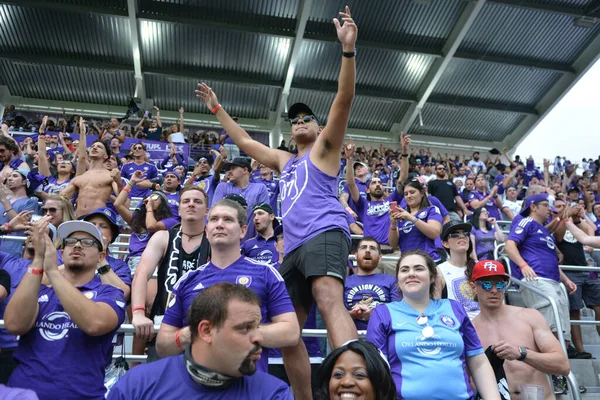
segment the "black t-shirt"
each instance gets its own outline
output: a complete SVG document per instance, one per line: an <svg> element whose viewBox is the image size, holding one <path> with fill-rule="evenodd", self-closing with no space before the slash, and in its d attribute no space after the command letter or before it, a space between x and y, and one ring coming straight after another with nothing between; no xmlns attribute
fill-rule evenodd
<svg viewBox="0 0 600 400"><path fill-rule="evenodd" d="M563 262L564 265L582 266L587 266L587 262L583 248L582 244L576 240L569 230L566 230L563 240L558 243L558 249L562 252L564 257Z"/></svg>
<svg viewBox="0 0 600 400"><path fill-rule="evenodd" d="M199 246L191 253L186 253L182 245L181 225L177 225L169 230L169 244L157 272L157 292L151 312L152 316L159 315L164 315L166 308L167 301L175 283L188 271L195 270L199 267L207 263L210 257L210 245L204 233L200 246Z"/></svg>
<svg viewBox="0 0 600 400"><path fill-rule="evenodd" d="M448 211L457 211L455 196L458 196L458 192L456 186L449 180L442 180L437 179L429 181L428 185L429 193L433 196L439 199L440 201Z"/></svg>

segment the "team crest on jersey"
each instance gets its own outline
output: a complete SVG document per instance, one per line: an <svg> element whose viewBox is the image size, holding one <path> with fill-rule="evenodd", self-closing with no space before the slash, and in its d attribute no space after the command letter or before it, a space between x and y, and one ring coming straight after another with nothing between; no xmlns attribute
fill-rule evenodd
<svg viewBox="0 0 600 400"><path fill-rule="evenodd" d="M96 292L92 291L88 291L83 293L86 298L90 299L90 300L94 298L96 294Z"/></svg>
<svg viewBox="0 0 600 400"><path fill-rule="evenodd" d="M249 276L238 276L236 279L236 284L239 284L248 287L250 287L252 280L253 279Z"/></svg>
<svg viewBox="0 0 600 400"><path fill-rule="evenodd" d="M454 328L456 325L456 323L454 319L448 315L441 315L440 318L441 322L445 325L450 328Z"/></svg>
<svg viewBox="0 0 600 400"><path fill-rule="evenodd" d="M515 230L515 233L519 235L522 233L523 233L523 228L519 227L518 226Z"/></svg>
<svg viewBox="0 0 600 400"><path fill-rule="evenodd" d="M424 218L427 214L427 212L426 211L422 211L422 212L418 214L418 218Z"/></svg>

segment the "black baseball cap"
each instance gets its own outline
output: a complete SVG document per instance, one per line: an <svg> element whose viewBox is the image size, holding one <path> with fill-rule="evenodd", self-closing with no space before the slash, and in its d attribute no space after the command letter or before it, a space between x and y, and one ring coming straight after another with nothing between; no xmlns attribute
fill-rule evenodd
<svg viewBox="0 0 600 400"><path fill-rule="evenodd" d="M227 171L232 168L230 167L233 166L238 166L243 168L247 168L250 173L252 170L250 159L246 157L235 157L233 160L225 163L224 170Z"/></svg>
<svg viewBox="0 0 600 400"><path fill-rule="evenodd" d="M314 117L316 121L318 125L320 123L319 122L318 118L315 113L311 110L309 106L303 103L294 103L288 110L288 119L291 120L296 117L299 113L305 113L305 114L314 116Z"/></svg>
<svg viewBox="0 0 600 400"><path fill-rule="evenodd" d="M253 207L253 211L260 209L268 213L269 214L274 214L274 212L272 208L268 203L264 202L257 204Z"/></svg>
<svg viewBox="0 0 600 400"><path fill-rule="evenodd" d="M242 207L247 208L248 206L247 202L244 197L239 194L230 194L223 197L226 199L236 202L242 206Z"/></svg>
<svg viewBox="0 0 600 400"><path fill-rule="evenodd" d="M441 240L446 241L450 233L461 230L469 232L473 231L472 230L472 224L468 223L457 220L451 220L443 225L441 237Z"/></svg>

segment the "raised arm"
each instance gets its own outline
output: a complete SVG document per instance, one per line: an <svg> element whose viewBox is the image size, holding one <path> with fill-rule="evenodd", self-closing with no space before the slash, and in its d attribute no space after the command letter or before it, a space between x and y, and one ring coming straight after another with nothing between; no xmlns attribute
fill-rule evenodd
<svg viewBox="0 0 600 400"><path fill-rule="evenodd" d="M339 161L338 156L342 146L347 129L351 106L355 93L356 70L355 57L342 57L342 63L338 81L338 89L337 94L330 109L327 125L319 135L313 147L314 153L311 153L311 160L322 170L334 175L337 171ZM355 52L355 45L358 29L351 16L350 10L347 5L345 11L339 13L342 23L336 18L334 22L338 38L342 45L343 52L350 53Z"/></svg>
<svg viewBox="0 0 600 400"><path fill-rule="evenodd" d="M410 151L411 137L410 135L405 135L402 131L400 134L401 149L402 149L400 165L401 169L400 170L399 180L403 185L408 178L409 162L409 157L408 155Z"/></svg>
<svg viewBox="0 0 600 400"><path fill-rule="evenodd" d="M154 109L156 113L155 112L157 124L158 127L162 128L162 123L160 119L160 111L158 107L156 106L154 106L153 109Z"/></svg>
<svg viewBox="0 0 600 400"><path fill-rule="evenodd" d="M39 173L47 177L51 176L47 154L46 144L45 139L45 133L44 135L46 124L47 124L48 116L44 116L40 128L40 134L38 138L38 169Z"/></svg>
<svg viewBox="0 0 600 400"><path fill-rule="evenodd" d="M360 192L356 183L354 173L354 169L352 165L352 160L355 149L355 145L353 143L351 137L350 142L351 143L344 146L344 152L346 160L346 183L348 186L349 191L352 198L355 203L359 201L360 196Z"/></svg>
<svg viewBox="0 0 600 400"><path fill-rule="evenodd" d="M179 112L180 117L179 120L179 132L184 133L184 108L182 107L180 107Z"/></svg>
<svg viewBox="0 0 600 400"><path fill-rule="evenodd" d="M600 237L595 236L591 236L587 234L573 223L571 219L566 220L566 228L571 232L578 242L579 242L583 245L585 245L596 248L600 248Z"/></svg>
<svg viewBox="0 0 600 400"><path fill-rule="evenodd" d="M214 111L217 118L225 130L241 150L248 155L263 164L279 172L285 163L292 155L286 152L280 150L272 149L257 141L253 140L247 132L231 118L227 112L220 105L216 95L209 86L204 83L199 83L198 88L195 92L197 97L203 100L207 105L210 111Z"/></svg>
<svg viewBox="0 0 600 400"><path fill-rule="evenodd" d="M86 133L87 131L84 119L80 117L79 124L80 137L79 144L76 151L77 157L77 163L76 174L77 176L81 175L86 172L87 168L87 138Z"/></svg>

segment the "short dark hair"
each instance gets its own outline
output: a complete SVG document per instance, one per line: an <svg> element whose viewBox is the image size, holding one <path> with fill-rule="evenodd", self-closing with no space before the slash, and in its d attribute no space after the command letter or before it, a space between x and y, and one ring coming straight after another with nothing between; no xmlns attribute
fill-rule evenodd
<svg viewBox="0 0 600 400"><path fill-rule="evenodd" d="M244 226L248 224L248 217L246 212L242 206L237 202L229 199L223 198L211 206L211 211L215 209L216 207L221 206L232 208L236 211L238 219L239 226Z"/></svg>
<svg viewBox="0 0 600 400"><path fill-rule="evenodd" d="M389 366L377 348L372 344L362 339L348 343L332 351L325 359L319 368L316 386L316 398L323 399L330 399L329 385L336 362L341 355L347 351L351 351L361 356L365 361L367 375L376 394L375 400L396 400L396 386L391 374Z"/></svg>
<svg viewBox="0 0 600 400"><path fill-rule="evenodd" d="M18 151L19 149L13 139L4 136L0 136L0 145L1 145L5 146L7 150L9 150L14 156Z"/></svg>
<svg viewBox="0 0 600 400"><path fill-rule="evenodd" d="M107 156L109 159L112 154L112 152L109 145L101 140L97 139L92 144L98 143L102 144L105 149ZM91 145L90 146L91 148Z"/></svg>
<svg viewBox="0 0 600 400"><path fill-rule="evenodd" d="M378 251L381 255L381 246L374 237L370 236L366 236L359 240L359 241L357 245L357 249L359 248L362 242L375 242L377 246Z"/></svg>
<svg viewBox="0 0 600 400"><path fill-rule="evenodd" d="M435 262L431 256L427 253L421 250L416 249L414 250L410 250L402 253L397 263L396 268L396 278L397 278L401 262L407 257L414 255L420 256L424 258L426 262L426 265L429 271L432 282L430 284L429 293L431 298L433 298L435 292L437 276L437 268Z"/></svg>
<svg viewBox="0 0 600 400"><path fill-rule="evenodd" d="M257 294L252 290L242 285L227 282L223 282L211 286L201 291L194 299L187 314L187 319L189 324L192 343L197 335L198 326L200 322L205 320L218 329L221 328L228 317L228 306L230 301L235 299L260 306L261 302Z"/></svg>
<svg viewBox="0 0 600 400"><path fill-rule="evenodd" d="M201 188L195 185L186 185L180 190L179 195L179 201L181 201L181 198L183 194L189 191L194 191L192 190L198 191L203 194L207 206L208 208L209 202L209 198L207 193Z"/></svg>

